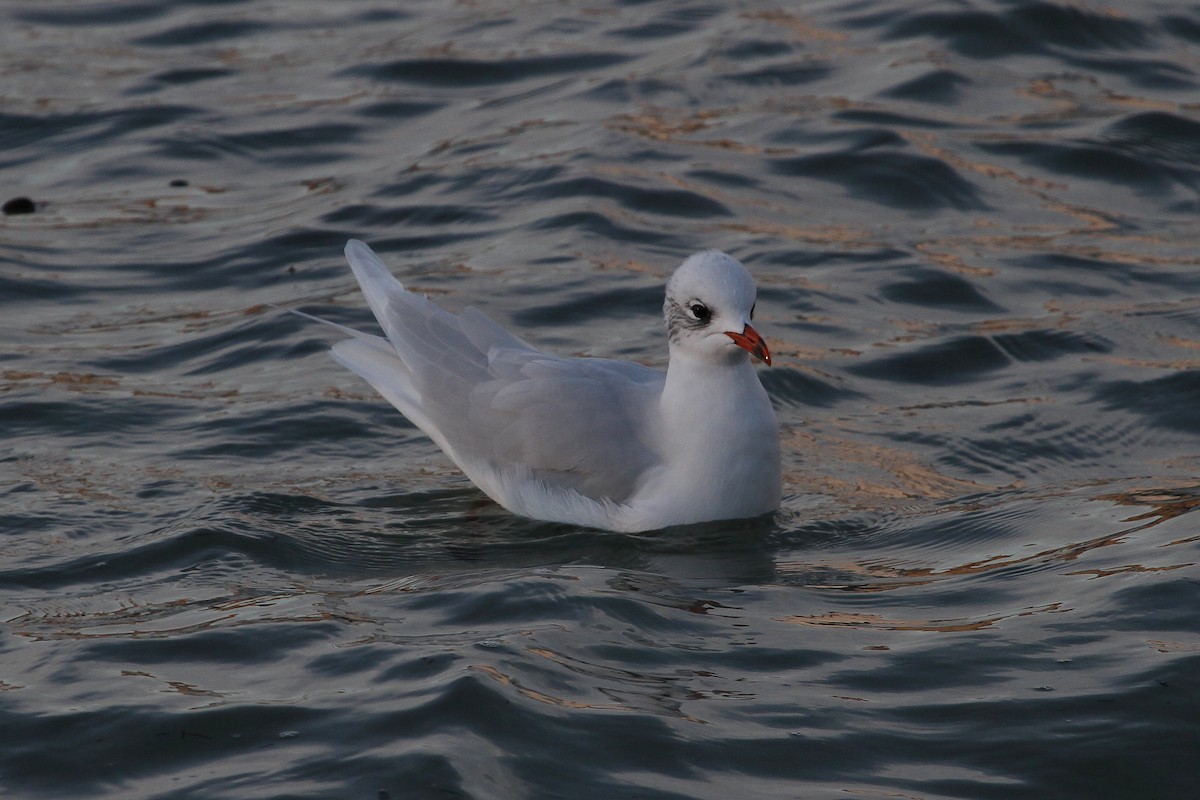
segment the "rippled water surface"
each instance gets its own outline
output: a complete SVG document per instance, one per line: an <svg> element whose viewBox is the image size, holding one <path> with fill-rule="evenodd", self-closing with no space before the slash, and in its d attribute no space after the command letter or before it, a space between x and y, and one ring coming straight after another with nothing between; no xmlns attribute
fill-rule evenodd
<svg viewBox="0 0 1200 800"><path fill-rule="evenodd" d="M0 4L0 200L31 198L35 213L0 216L0 788L5 797L238 798L1193 798L1200 775L1200 530L1200 190L1200 10L1186 2L477 2L129 1ZM778 361L762 372L785 436L785 507L773 518L623 536L514 518L487 500L405 419L326 355L337 334L267 305L293 307L369 330L371 318L340 253L348 237L367 239L411 286L456 310L471 303L550 351L665 363L661 285L688 252L716 246L744 260L759 281L758 320Z"/></svg>

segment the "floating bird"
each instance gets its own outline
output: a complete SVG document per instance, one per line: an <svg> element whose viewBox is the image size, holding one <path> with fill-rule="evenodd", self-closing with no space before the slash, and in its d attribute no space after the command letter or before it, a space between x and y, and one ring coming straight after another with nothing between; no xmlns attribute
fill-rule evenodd
<svg viewBox="0 0 1200 800"><path fill-rule="evenodd" d="M344 253L386 338L336 326L353 337L333 345L333 358L360 376L429 436L482 491L509 511L530 518L632 533L691 523L758 516L777 510L782 496L778 421L750 357L771 364L767 344L751 324L756 296L754 281L742 263L717 250L702 251L683 261L667 284L664 308L670 359L666 372L630 362L600 358L564 358L544 353L512 335L473 307L455 316L426 298L407 291L365 243L351 239Z"/></svg>

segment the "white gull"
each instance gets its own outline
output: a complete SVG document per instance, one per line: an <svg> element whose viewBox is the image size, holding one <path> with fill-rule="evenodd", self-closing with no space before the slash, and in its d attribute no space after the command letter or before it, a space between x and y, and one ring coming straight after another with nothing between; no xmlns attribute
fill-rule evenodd
<svg viewBox="0 0 1200 800"><path fill-rule="evenodd" d="M533 348L472 307L455 316L422 296L407 291L365 243L351 239L344 252L386 338L335 326L354 337L333 346L333 358L360 376L429 436L481 490L511 512L531 518L617 531L647 531L675 525L757 516L777 510L781 496L779 428L771 403L753 368L751 355L770 365L767 344L750 323L757 297L753 280L741 262L711 249L686 258L667 284L664 310L669 342L669 364L666 372L618 359L556 357Z"/></svg>

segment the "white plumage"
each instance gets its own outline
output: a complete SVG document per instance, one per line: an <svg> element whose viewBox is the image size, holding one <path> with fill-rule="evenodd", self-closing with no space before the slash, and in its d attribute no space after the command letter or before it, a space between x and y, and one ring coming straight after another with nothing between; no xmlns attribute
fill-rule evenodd
<svg viewBox="0 0 1200 800"><path fill-rule="evenodd" d="M771 404L753 369L749 352L770 363L767 346L749 323L756 297L753 281L741 263L716 250L694 254L680 266L668 284L664 309L671 346L667 373L629 362L596 358L563 358L543 353L510 334L473 307L455 315L404 289L367 245L352 239L345 256L387 338L346 330L354 336L333 346L333 358L366 380L438 444L478 487L506 509L528 517L618 531L644 531L675 525L761 515L778 508L781 490L778 426Z"/></svg>

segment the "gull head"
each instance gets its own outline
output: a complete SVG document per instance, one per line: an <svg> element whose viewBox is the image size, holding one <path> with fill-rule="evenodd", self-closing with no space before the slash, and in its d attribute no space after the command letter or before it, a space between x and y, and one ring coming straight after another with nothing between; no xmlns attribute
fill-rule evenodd
<svg viewBox="0 0 1200 800"><path fill-rule="evenodd" d="M720 251L708 250L691 255L677 269L667 284L664 312L672 352L684 353L717 363L738 361L746 358L746 352L770 366L771 358L764 340L751 324L756 300L756 290L752 277L739 261Z"/></svg>

